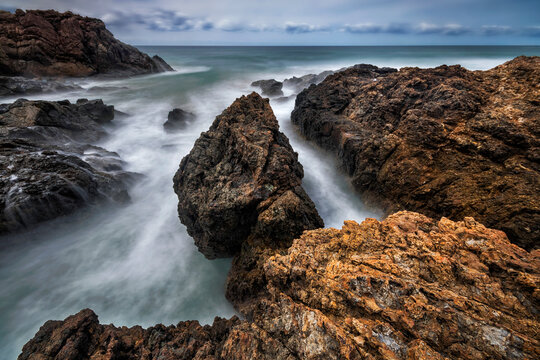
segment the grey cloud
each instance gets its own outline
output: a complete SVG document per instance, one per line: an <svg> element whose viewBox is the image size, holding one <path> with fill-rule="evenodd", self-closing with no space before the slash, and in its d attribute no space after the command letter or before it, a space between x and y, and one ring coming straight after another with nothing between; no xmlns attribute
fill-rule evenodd
<svg viewBox="0 0 540 360"><path fill-rule="evenodd" d="M421 34L428 34L447 35L454 36L467 34L472 32L470 28L457 24L438 25L434 24L424 23L420 23L416 28L416 33Z"/></svg>
<svg viewBox="0 0 540 360"><path fill-rule="evenodd" d="M516 33L515 29L512 28L508 26L496 25L483 25L481 29L481 33L484 35L491 36L508 35Z"/></svg>
<svg viewBox="0 0 540 360"><path fill-rule="evenodd" d="M285 32L292 34L297 34L308 33L326 31L330 31L331 27L327 26L323 26L313 25L302 23L303 24L290 23L286 23L284 27Z"/></svg>
<svg viewBox="0 0 540 360"><path fill-rule="evenodd" d="M134 24L144 25L147 29L157 31L174 31L205 30L210 30L214 28L214 24L202 18L198 18L184 15L173 11L159 10L155 10L144 14L140 14L131 12L112 12L104 14L101 18L107 25L115 27L125 27Z"/></svg>
<svg viewBox="0 0 540 360"><path fill-rule="evenodd" d="M358 34L375 34L379 33L398 34L406 34L411 33L411 26L408 24L401 24L395 23L387 25L379 25L368 23L364 24L345 25L341 30L351 33Z"/></svg>

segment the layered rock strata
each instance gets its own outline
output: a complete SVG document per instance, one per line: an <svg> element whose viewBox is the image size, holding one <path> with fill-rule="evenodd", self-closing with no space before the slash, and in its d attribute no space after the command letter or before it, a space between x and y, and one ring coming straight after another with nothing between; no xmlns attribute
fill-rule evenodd
<svg viewBox="0 0 540 360"><path fill-rule="evenodd" d="M106 28L102 20L79 16L70 12L61 13L51 10L18 10L13 13L0 10L0 75L14 76L19 75L30 77L37 76L71 76L76 77L100 74L104 75L123 76L171 71L173 69L156 55L152 58L133 47L118 41Z"/></svg>
<svg viewBox="0 0 540 360"><path fill-rule="evenodd" d="M513 242L527 249L537 248L540 243L540 87L540 57L519 57L489 71L470 71L459 66L443 66L433 69L403 68L399 71L360 65L329 76L319 85L310 87L298 95L292 121L308 139L335 153L356 187L367 201L382 207L389 213L402 209L417 211L433 217L444 216L457 220L470 215L488 226L504 230Z"/></svg>
<svg viewBox="0 0 540 360"><path fill-rule="evenodd" d="M41 101L30 101L22 99L10 104L0 104L0 234L11 232L31 227L40 222L69 214L84 206L104 200L111 200L115 202L124 202L128 200L127 185L134 175L122 170L123 163L117 154L109 152L91 144L107 135L102 125L109 122L114 118L114 107L105 105L101 100L92 100L80 99L75 105L66 100L57 102Z"/></svg>
<svg viewBox="0 0 540 360"><path fill-rule="evenodd" d="M322 227L323 223L311 201L301 186L303 170L286 136L279 131L279 125L267 101L255 93L238 99L217 118L208 131L202 134L191 151L182 161L174 179L174 189L179 199L178 214L201 252L209 258L234 256L239 252L242 244L249 236L264 237L277 243L290 241L307 229Z"/></svg>

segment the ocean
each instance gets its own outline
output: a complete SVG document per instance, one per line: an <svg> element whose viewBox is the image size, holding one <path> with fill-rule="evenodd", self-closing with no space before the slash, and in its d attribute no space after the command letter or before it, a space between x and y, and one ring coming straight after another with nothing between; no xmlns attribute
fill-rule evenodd
<svg viewBox="0 0 540 360"><path fill-rule="evenodd" d="M126 163L126 169L145 175L130 191L132 202L124 206L91 208L41 226L31 232L0 238L0 360L14 360L23 346L47 319L62 319L84 308L92 308L103 323L119 326L175 324L183 320L198 320L202 323L211 323L215 316L230 317L236 313L224 296L224 286L231 259L207 260L197 250L177 216L177 198L172 188L172 178L183 156L187 154L202 131L207 130L214 118L239 96L258 90L250 86L252 81L272 78L280 80L290 77L338 69L360 63L396 67L413 66L424 67L459 64L472 70L488 69L520 55L540 55L540 46L297 47L141 47L141 51L162 56L177 72L116 80L82 79L76 80L84 89L71 92L30 96L26 98L53 100L87 98L100 98L130 116L115 119L108 129L110 136L97 145L119 154ZM290 123L290 114L295 104L292 99L285 102L270 101L282 131L288 136L304 167L304 187L315 203L327 227L341 227L344 219L360 221L368 217L380 218L381 212L364 206L333 158L302 138ZM166 133L163 128L168 112L176 107L193 112L198 116L195 123L179 133ZM2 98L1 103L13 102L15 98ZM285 95L291 94L291 90L284 89Z"/></svg>

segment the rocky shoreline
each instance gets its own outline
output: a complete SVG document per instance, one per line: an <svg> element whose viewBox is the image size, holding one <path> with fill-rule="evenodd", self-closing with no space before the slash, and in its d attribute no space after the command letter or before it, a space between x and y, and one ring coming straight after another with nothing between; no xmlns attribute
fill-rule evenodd
<svg viewBox="0 0 540 360"><path fill-rule="evenodd" d="M255 93L239 98L217 118L182 161L173 183L179 199L178 215L202 253L209 258L235 256L227 281L226 296L244 318L216 319L212 325L201 326L197 321L187 321L171 326L121 328L99 324L96 314L87 309L62 321L48 321L25 347L18 359L114 359L424 359L531 359L540 357L539 318L540 257L534 232L527 230L514 242L528 244L530 252L510 242L505 232L489 228L467 215L458 221L407 211L397 212L380 221L368 218L360 224L346 220L342 229L325 228L312 202L301 186L302 167L286 136L281 133L268 101ZM512 166L518 159L533 172L538 120L534 86L520 79L521 91L512 92L512 74L535 80L537 58L520 58L487 72L471 72L459 67L393 70L359 65L327 77L320 85L312 85L298 96L293 120L316 142L348 160L354 144L381 150L392 144L387 160L402 149L406 150L393 165L399 169L435 156L436 148L448 166L459 159L462 171L452 166L452 183L465 184L463 202L452 200L455 208L465 208L476 192L501 207L500 216L515 203L503 198L486 197L467 166L479 160L494 184L506 184L504 190L523 192L522 207L537 204L538 194L521 181L538 181L538 171L528 179ZM489 127L479 135L474 124L486 112L498 118L511 134L524 140L515 144ZM510 147L505 167L481 150L493 140ZM422 168L413 167L400 175L404 178L431 175L445 177L436 162L424 162ZM474 138L477 150L456 146L464 141L445 142L447 151L432 146L459 133L462 139ZM510 94L501 102L494 101L502 92L497 86L503 78ZM388 104L385 99L386 85L402 96ZM428 200L449 209L443 196ZM391 106L412 106L414 111L395 111ZM423 122L436 126L438 118L442 129L437 132ZM388 110L385 117L373 109ZM425 92L435 98L421 98ZM404 114L397 122L394 114ZM483 86L474 92L473 84ZM396 127L400 132L386 134ZM434 179L431 184L446 184ZM368 162L382 158L374 155Z"/></svg>
<svg viewBox="0 0 540 360"><path fill-rule="evenodd" d="M106 105L100 100L79 99L75 105L66 100L56 102L19 100L13 103L0 105L0 235L31 228L39 223L69 214L80 208L106 201L125 203L129 201L128 186L137 176L122 169L123 162L118 155L92 144L108 135L102 125L113 120L115 114L114 107Z"/></svg>
<svg viewBox="0 0 540 360"><path fill-rule="evenodd" d="M208 258L233 257L224 293L241 317L216 318L212 325L201 326L197 321L182 321L175 326L121 327L100 324L97 315L88 308L61 321L47 321L21 351L18 360L119 359L531 359L540 358L540 244L540 138L540 58L522 56L488 71L470 71L455 65L431 69L405 68L399 70L365 65L277 81L273 79L252 82L275 101L285 100L283 89L298 95L291 120L305 137L336 156L365 201L383 207L388 216L384 220L367 219L360 223L345 218L342 229L326 228L314 204L302 186L303 168L286 135L282 132L268 100L255 93L238 98L214 120L182 160L172 182L178 201L178 215L201 253ZM94 144L108 135L105 127L119 113L101 100L18 101L0 106L0 234L22 231L87 206L129 201L128 188L138 175L125 171L121 157ZM173 70L159 57L152 58L115 39L100 20L49 10L16 11L0 13L0 96L77 89L57 77L127 76ZM193 113L174 108L163 127L165 131L181 131L197 118Z"/></svg>

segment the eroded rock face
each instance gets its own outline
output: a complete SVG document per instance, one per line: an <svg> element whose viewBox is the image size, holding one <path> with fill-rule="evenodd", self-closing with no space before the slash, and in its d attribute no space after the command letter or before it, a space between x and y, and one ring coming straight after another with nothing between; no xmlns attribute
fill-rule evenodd
<svg viewBox="0 0 540 360"><path fill-rule="evenodd" d="M239 252L242 243L250 236L269 238L275 242L290 241L307 229L322 227L323 223L311 201L301 186L303 170L286 136L279 131L279 125L267 101L255 93L238 99L217 118L208 131L202 134L191 151L182 161L174 179L174 188L179 200L178 210L179 216L201 252L209 258L233 256Z"/></svg>
<svg viewBox="0 0 540 360"><path fill-rule="evenodd" d="M534 359L540 357L540 345L537 334L539 322L540 251L528 252L510 243L503 232L486 228L469 217L457 223L443 217L439 222L417 213L400 212L381 222L369 218L361 224L348 220L342 229L322 229L307 231L288 248L265 248L266 254L253 252L258 261L253 264L263 275L263 293L256 289L248 295L232 299L236 307L250 321L216 319L213 326L200 327L197 322L183 322L174 327L157 326L144 330L139 327L129 329L98 325L95 315L87 310L60 322L47 322L25 347L19 359L112 359L120 357L130 359L154 359L158 354L164 359L188 358L237 359L411 359L425 360L442 359ZM248 263L247 253L241 253L242 261Z"/></svg>
<svg viewBox="0 0 540 360"><path fill-rule="evenodd" d="M51 10L30 10L26 11L18 10L14 13L0 11L0 75L47 76L86 76L100 74L119 76L153 73L173 70L161 58L157 57L152 58L133 47L119 41L106 29L102 20L79 16L70 12L62 13Z"/></svg>
<svg viewBox="0 0 540 360"><path fill-rule="evenodd" d="M540 142L539 138L540 130L540 57L520 57L488 71L469 71L459 66L443 66L433 69L403 68L398 72L366 65L357 66L329 76L320 84L303 91L297 98L292 120L306 137L336 154L355 185L367 201L383 207L390 213L402 209L418 211L431 216L445 216L458 220L470 215L488 226L504 230L512 241L527 249L537 248L540 243Z"/></svg>
<svg viewBox="0 0 540 360"><path fill-rule="evenodd" d="M31 227L38 223L72 213L81 207L101 201L126 202L129 198L126 186L135 176L122 170L123 162L116 154L89 144L102 138L106 133L102 125L111 121L114 116L114 108L105 104L100 100L79 99L75 105L66 100L58 102L40 101L30 101L22 99L12 104L0 104L0 235Z"/></svg>
<svg viewBox="0 0 540 360"><path fill-rule="evenodd" d="M342 230L322 229L306 232L287 249L266 258L262 266L266 281L266 296L234 303L244 315L281 342L301 359L444 359L508 359L537 358L540 354L540 345L536 332L539 325L538 290L540 283L540 252L530 253L510 243L502 231L488 229L471 218L456 223L443 217L439 222L413 212L399 212L380 222L370 218L360 225L348 220Z"/></svg>

